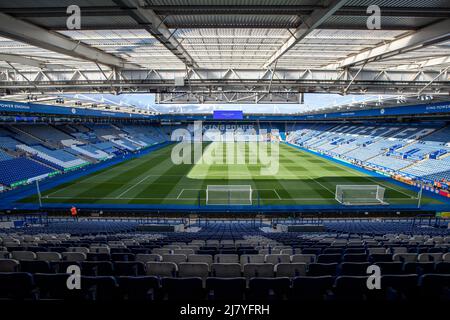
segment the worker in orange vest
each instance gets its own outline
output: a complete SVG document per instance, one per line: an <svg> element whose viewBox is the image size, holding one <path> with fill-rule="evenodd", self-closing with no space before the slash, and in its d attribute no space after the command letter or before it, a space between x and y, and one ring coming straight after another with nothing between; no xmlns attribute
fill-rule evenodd
<svg viewBox="0 0 450 320"><path fill-rule="evenodd" d="M72 206L71 210L70 208L71 215L74 220L78 221L77 213L78 215L77 208L74 206Z"/></svg>

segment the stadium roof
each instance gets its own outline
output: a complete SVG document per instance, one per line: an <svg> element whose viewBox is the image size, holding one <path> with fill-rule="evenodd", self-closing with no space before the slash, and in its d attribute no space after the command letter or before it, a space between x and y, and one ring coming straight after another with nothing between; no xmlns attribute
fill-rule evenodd
<svg viewBox="0 0 450 320"><path fill-rule="evenodd" d="M159 103L300 103L303 92L337 93L341 94L448 95L450 88L448 69L450 65L450 2L446 0L311 0L299 1L287 0L255 1L222 0L219 5L213 0L182 1L178 0L81 0L25 0L0 2L0 91L6 94L26 92L41 93L100 92L155 92ZM81 7L81 30L67 30L67 7L74 4ZM374 4L381 8L381 30L367 30L368 7Z"/></svg>

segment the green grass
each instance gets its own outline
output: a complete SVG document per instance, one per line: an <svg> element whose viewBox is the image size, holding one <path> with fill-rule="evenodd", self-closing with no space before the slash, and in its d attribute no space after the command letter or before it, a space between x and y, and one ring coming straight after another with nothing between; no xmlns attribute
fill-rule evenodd
<svg viewBox="0 0 450 320"><path fill-rule="evenodd" d="M373 177L347 167L284 144L280 144L279 161L279 172L275 175L260 175L261 164L191 164L173 165L171 158L172 145L136 159L130 160L43 192L43 203L132 204L173 204L188 205L197 204L200 193L201 204L205 204L205 192L207 185L251 185L255 191L254 200L259 196L260 205L332 205L337 203L334 197L336 184L347 184L356 185L363 184L372 185L377 184L386 188L385 199L390 204L417 204L416 193L384 179ZM431 198L423 197L422 204L441 203ZM25 202L37 202L37 197L33 196L21 201ZM241 149L248 155L250 151L248 144L244 144ZM212 146L208 144L204 150Z"/></svg>

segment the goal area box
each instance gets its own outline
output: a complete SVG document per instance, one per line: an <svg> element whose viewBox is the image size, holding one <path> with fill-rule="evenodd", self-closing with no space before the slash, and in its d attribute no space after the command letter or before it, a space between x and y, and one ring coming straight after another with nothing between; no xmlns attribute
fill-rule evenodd
<svg viewBox="0 0 450 320"><path fill-rule="evenodd" d="M384 200L385 188L381 187L378 185L336 185L335 200L344 205L382 205L389 204Z"/></svg>
<svg viewBox="0 0 450 320"><path fill-rule="evenodd" d="M208 185L206 191L206 205L252 205L252 195L253 191L250 185Z"/></svg>

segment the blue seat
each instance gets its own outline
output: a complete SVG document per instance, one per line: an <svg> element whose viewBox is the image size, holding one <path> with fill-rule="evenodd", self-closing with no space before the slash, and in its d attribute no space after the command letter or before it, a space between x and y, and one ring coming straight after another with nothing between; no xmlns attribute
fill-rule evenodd
<svg viewBox="0 0 450 320"><path fill-rule="evenodd" d="M369 261L373 262L371 263L384 262L391 262L393 261L392 254L372 254L370 255L369 256Z"/></svg>
<svg viewBox="0 0 450 320"><path fill-rule="evenodd" d="M289 292L290 286L290 279L286 277L287 278L254 278L250 279L249 284L249 294L247 298L257 300L282 300L287 298Z"/></svg>
<svg viewBox="0 0 450 320"><path fill-rule="evenodd" d="M339 254L339 255L343 253L344 249L342 248L325 248L322 253L325 254Z"/></svg>
<svg viewBox="0 0 450 320"><path fill-rule="evenodd" d="M113 266L111 262L107 261L85 261L81 263L82 269L82 274L88 276L111 276L114 274L113 271Z"/></svg>
<svg viewBox="0 0 450 320"><path fill-rule="evenodd" d="M205 297L205 292L203 288L203 283L201 278L197 278L163 278L161 282L162 289L165 300L190 300L188 301L197 300L203 300Z"/></svg>
<svg viewBox="0 0 450 320"><path fill-rule="evenodd" d="M309 264L307 275L310 276L324 276L328 275L332 276L336 276L338 263L311 263L313 264Z"/></svg>
<svg viewBox="0 0 450 320"><path fill-rule="evenodd" d="M426 274L421 276L419 280L419 285L421 294L421 298L434 301L450 301L450 275L448 274L443 275L435 274Z"/></svg>
<svg viewBox="0 0 450 320"><path fill-rule="evenodd" d="M406 274L402 275L382 275L381 280L381 288L385 295L385 299L398 301L399 300L412 300L416 298L418 293L417 289L418 277L416 274Z"/></svg>
<svg viewBox="0 0 450 320"><path fill-rule="evenodd" d="M340 254L320 254L317 258L317 262L320 263L337 263L341 262L342 258L342 255Z"/></svg>
<svg viewBox="0 0 450 320"><path fill-rule="evenodd" d="M114 261L113 254L121 254L132 253L131 251L131 247L127 247L129 248L112 248L110 249L111 257ZM132 261L130 260L125 260L128 261Z"/></svg>
<svg viewBox="0 0 450 320"><path fill-rule="evenodd" d="M370 292L367 286L367 282L368 276L341 276L336 278L334 292L336 300L367 300L367 294Z"/></svg>
<svg viewBox="0 0 450 320"><path fill-rule="evenodd" d="M344 254L343 257L343 261L346 262L367 262L368 260L366 254Z"/></svg>
<svg viewBox="0 0 450 320"><path fill-rule="evenodd" d="M367 271L368 266L369 268L370 263L366 262L345 262L340 265L340 275L345 276L368 276Z"/></svg>
<svg viewBox="0 0 450 320"><path fill-rule="evenodd" d="M404 268L404 273L409 274L416 274L420 275L429 273L433 273L435 269L435 264L432 262L406 262L408 263L404 263L403 270Z"/></svg>
<svg viewBox="0 0 450 320"><path fill-rule="evenodd" d="M121 296L124 300L137 301L141 301L156 300L159 296L159 290L160 286L158 277L148 276L141 276L135 277L125 276L121 276L117 278L119 286Z"/></svg>
<svg viewBox="0 0 450 320"><path fill-rule="evenodd" d="M51 265L48 261L34 260L22 260L20 263L20 269L22 272L26 272L34 274L35 273L51 273L52 271Z"/></svg>
<svg viewBox="0 0 450 320"><path fill-rule="evenodd" d="M111 256L111 260L114 261L134 261L135 259L135 255L131 253L112 253Z"/></svg>
<svg viewBox="0 0 450 320"><path fill-rule="evenodd" d="M51 270L56 273L66 273L69 266L79 266L81 269L81 262L69 261L56 261L54 262L50 262Z"/></svg>
<svg viewBox="0 0 450 320"><path fill-rule="evenodd" d="M450 262L438 262L440 263L436 263L435 268L435 273L442 274L450 274Z"/></svg>
<svg viewBox="0 0 450 320"><path fill-rule="evenodd" d="M110 261L111 259L111 255L107 253L94 253L91 252L87 253L87 261Z"/></svg>
<svg viewBox="0 0 450 320"><path fill-rule="evenodd" d="M117 276L141 276L145 275L145 268L144 263L140 262L128 261L118 261L114 263L114 274Z"/></svg>
<svg viewBox="0 0 450 320"><path fill-rule="evenodd" d="M326 300L331 293L335 278L332 276L309 276L305 277L297 277L293 279L292 287L291 298L295 300Z"/></svg>
<svg viewBox="0 0 450 320"><path fill-rule="evenodd" d="M381 274L388 275L395 274L393 275L400 274L404 274L403 267L403 263L401 262L377 262L376 265L380 267L381 271Z"/></svg>
<svg viewBox="0 0 450 320"><path fill-rule="evenodd" d="M246 287L246 278L220 278L210 277L206 279L206 287L208 295L208 299L213 300L243 300L244 298Z"/></svg>
<svg viewBox="0 0 450 320"><path fill-rule="evenodd" d="M42 273L38 273L34 275L34 277L37 287L39 291L39 299L42 300L50 299L53 300L70 300L74 299L79 300L83 299L83 292L79 290L69 290L67 286L67 280L70 275L65 273L58 273L50 274Z"/></svg>
<svg viewBox="0 0 450 320"><path fill-rule="evenodd" d="M312 247L308 248L303 248L301 252L303 254L313 254L317 255L321 254L322 250L322 248L315 248Z"/></svg>
<svg viewBox="0 0 450 320"><path fill-rule="evenodd" d="M33 277L30 273L22 272L17 272L13 273L0 273L0 299L17 300L33 300L37 298L37 294L35 289L35 285Z"/></svg>
<svg viewBox="0 0 450 320"><path fill-rule="evenodd" d="M120 296L119 292L119 288L117 283L114 277L106 276L81 276L81 289L84 295L88 300L99 301L105 301L118 300Z"/></svg>

